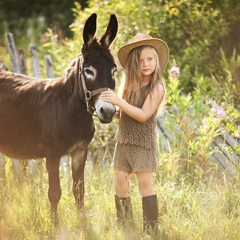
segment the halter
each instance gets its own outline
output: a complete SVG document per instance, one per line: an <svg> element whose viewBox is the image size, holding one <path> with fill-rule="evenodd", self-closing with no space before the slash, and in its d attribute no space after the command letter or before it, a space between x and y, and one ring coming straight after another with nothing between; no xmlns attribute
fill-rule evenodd
<svg viewBox="0 0 240 240"><path fill-rule="evenodd" d="M87 110L92 116L94 112L94 111L90 106L89 102L93 96L97 95L103 92L108 90L108 88L101 88L91 91L87 89L86 84L82 76L81 75L83 70L82 69L82 62L83 62L82 58L83 58L81 53L80 56L80 69L78 77L78 79L81 79L82 84L84 93L85 103L86 101Z"/></svg>

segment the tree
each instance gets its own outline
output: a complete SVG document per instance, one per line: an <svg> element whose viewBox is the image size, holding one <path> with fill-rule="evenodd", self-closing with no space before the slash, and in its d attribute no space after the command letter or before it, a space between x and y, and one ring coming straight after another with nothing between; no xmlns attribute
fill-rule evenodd
<svg viewBox="0 0 240 240"><path fill-rule="evenodd" d="M34 27L38 27L38 25L44 24L42 31L46 31L46 27L58 28L58 31L62 33L63 37L72 37L72 33L69 28L69 26L74 20L73 14L71 9L74 7L74 2L77 0L43 0L36 1L32 0L25 0L24 3L20 1L16 0L1 0L0 5L0 21L1 25L0 32L0 36L2 36L6 30L12 32L16 35L22 34L22 30L29 27L29 20L33 19L34 23ZM76 1L80 3L83 10L87 5L87 0L78 0ZM44 17L44 21L40 17Z"/></svg>

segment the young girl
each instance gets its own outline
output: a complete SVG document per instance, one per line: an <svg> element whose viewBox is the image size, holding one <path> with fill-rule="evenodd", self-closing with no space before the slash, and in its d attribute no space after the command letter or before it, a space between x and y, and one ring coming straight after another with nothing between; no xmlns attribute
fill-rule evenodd
<svg viewBox="0 0 240 240"><path fill-rule="evenodd" d="M158 208L157 197L154 191L153 182L153 176L157 166L158 152L156 126L156 119L157 115L162 113L165 101L166 91L162 77L162 73L167 66L169 55L168 45L160 39L153 38L146 34L136 34L129 43L120 48L118 55L119 60L122 66L125 70L125 79L121 98L111 90L106 91L101 94L101 98L105 101L117 105L120 111L119 127L116 136L116 143L114 155L114 180L115 200L118 220L123 223L132 217L131 203L129 191L132 173L136 174L138 181L139 190L142 197L143 221L144 231L148 233L152 230L156 231L158 219Z"/></svg>

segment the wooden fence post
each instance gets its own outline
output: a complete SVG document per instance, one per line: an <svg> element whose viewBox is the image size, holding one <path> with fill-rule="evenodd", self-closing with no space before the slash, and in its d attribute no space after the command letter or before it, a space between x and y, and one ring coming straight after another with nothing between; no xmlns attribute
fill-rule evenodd
<svg viewBox="0 0 240 240"><path fill-rule="evenodd" d="M32 58L32 64L34 75L34 77L41 78L40 66L39 63L38 59L37 50L36 46L34 44L30 44L30 51Z"/></svg>
<svg viewBox="0 0 240 240"><path fill-rule="evenodd" d="M52 63L51 55L49 54L47 54L44 56L47 73L47 76L50 78L54 78L53 68Z"/></svg>
<svg viewBox="0 0 240 240"><path fill-rule="evenodd" d="M19 58L20 72L25 75L29 75L28 74L26 62L26 58L24 50L20 49L18 52Z"/></svg>
<svg viewBox="0 0 240 240"><path fill-rule="evenodd" d="M13 68L13 72L17 73L21 73L20 70L18 59L18 54L16 49L15 44L14 38L12 33L7 33L6 35L7 39L8 49L10 54L12 66Z"/></svg>

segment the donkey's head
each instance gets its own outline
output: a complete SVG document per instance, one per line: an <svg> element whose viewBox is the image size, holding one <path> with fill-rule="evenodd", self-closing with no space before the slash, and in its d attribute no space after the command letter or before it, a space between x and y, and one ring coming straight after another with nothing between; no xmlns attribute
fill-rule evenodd
<svg viewBox="0 0 240 240"><path fill-rule="evenodd" d="M109 47L115 38L117 33L118 28L118 24L117 19L115 15L111 15L109 23L107 28L105 32L99 40L95 37L96 29L96 23L97 15L93 13L88 19L85 24L83 32L83 37L84 43L82 49L82 64L81 78L87 106L89 112L95 110L99 119L103 123L107 123L111 122L116 110L115 106L100 99L100 93L108 89L108 88L113 89L115 88L115 81L114 74L116 70L116 65L113 57L110 52Z"/></svg>

